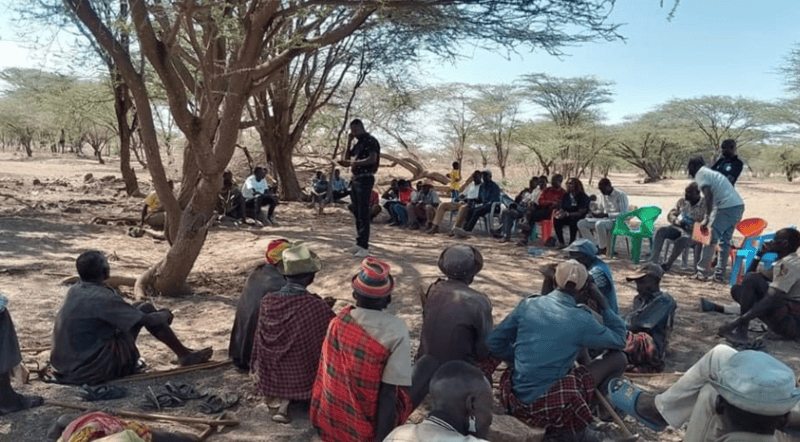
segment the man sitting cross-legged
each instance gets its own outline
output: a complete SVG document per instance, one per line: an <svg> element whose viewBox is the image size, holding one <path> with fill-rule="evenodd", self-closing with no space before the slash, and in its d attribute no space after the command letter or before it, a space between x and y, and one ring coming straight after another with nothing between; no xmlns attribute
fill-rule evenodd
<svg viewBox="0 0 800 442"><path fill-rule="evenodd" d="M423 307L423 322L417 361L414 370L414 391L419 393L422 397L412 399L416 402L421 402L427 393L427 385L432 375L440 365L452 360L462 360L481 366L490 355L486 344L486 336L492 331L493 325L491 302L486 295L469 287L475 276L483 268L483 259L481 254L476 248L465 245L453 245L444 250L439 257L438 266L448 279L439 279L429 287Z"/></svg>
<svg viewBox="0 0 800 442"><path fill-rule="evenodd" d="M488 337L487 342L492 354L508 363L509 367L500 380L500 400L509 413L530 426L544 428L547 435L581 435L592 420L590 404L596 388L605 395L608 382L625 371L627 361L624 352L626 330L624 321L609 308L606 298L593 287L587 287L588 274L584 266L574 259L558 264L555 270L556 290L546 295L524 298L518 305ZM598 304L602 312L602 325L589 309L580 305L591 297ZM607 351L598 359L590 360L585 350L589 348Z"/></svg>
<svg viewBox="0 0 800 442"><path fill-rule="evenodd" d="M76 265L80 280L69 289L55 320L53 343L50 360L57 382L68 384L98 384L134 374L139 366L139 353L136 347L136 340L142 327L157 339L167 345L178 357L181 367L207 362L213 353L211 348L195 351L183 346L170 327L174 316L168 309L157 310L150 302L132 306L112 289L102 284L108 279L110 272L108 261L100 251L86 251L77 258Z"/></svg>
<svg viewBox="0 0 800 442"><path fill-rule="evenodd" d="M266 256L266 261L252 271L247 280L238 301L229 347L229 357L233 360L233 365L241 370L249 371L254 342L254 337L258 321L262 298L269 293L278 292L285 283L285 277L278 271L278 266L282 258L282 252L291 246L287 239L279 239L270 242L267 247Z"/></svg>
<svg viewBox="0 0 800 442"><path fill-rule="evenodd" d="M8 299L0 293L0 416L36 407L42 405L43 401L42 397L22 395L14 391L11 385L12 374L22 362L19 344L12 319L7 309Z"/></svg>
<svg viewBox="0 0 800 442"><path fill-rule="evenodd" d="M362 263L360 271L352 278L353 294L357 307L346 307L330 323L323 347L313 391L310 414L312 425L318 429L322 440L326 442L367 442L382 441L393 428L407 419L414 407L408 389L412 384L412 374L409 333L405 322L397 316L383 311L389 305L394 284L389 265L373 257L367 257Z"/></svg>
<svg viewBox="0 0 800 442"><path fill-rule="evenodd" d="M679 199L675 207L666 215L670 224L659 228L655 231L653 249L650 258L651 262L659 264L664 243L668 239L673 241L673 249L668 259L660 265L665 272L669 271L674 263L684 250L690 247L695 249L695 265L699 259L698 252L699 244L695 245L691 238L694 223L702 221L705 215L706 206L696 182L692 182L685 189L684 197Z"/></svg>
<svg viewBox="0 0 800 442"><path fill-rule="evenodd" d="M454 227L453 232L460 237L464 237L473 230L478 220L490 213L493 205L501 201L502 192L498 184L492 180L492 174L491 170L487 169L482 172L481 183L477 202L468 215L467 220L463 227Z"/></svg>
<svg viewBox="0 0 800 442"><path fill-rule="evenodd" d="M262 298L253 354L252 372L256 375L258 391L266 397L270 408L279 408L272 418L276 422L289 423L288 407L291 400L305 401L310 399L319 360L320 351L330 320L335 316L329 304L318 296L309 292L307 288L313 281L321 266L319 258L304 244L298 242L283 251L279 269L286 278L286 283L280 290Z"/></svg>
<svg viewBox="0 0 800 442"><path fill-rule="evenodd" d="M384 442L484 442L493 420L492 406L493 400L492 385L477 368L463 361L451 361L442 365L435 373L430 382L431 402L432 409L425 420L419 424L409 424L398 427L384 439Z"/></svg>
<svg viewBox="0 0 800 442"><path fill-rule="evenodd" d="M785 428L790 419L790 412L800 400L800 389L795 387L795 375L789 367L766 353L749 350L739 352L725 345L717 345L692 366L683 376L663 393L655 395L641 391L626 380L615 379L609 384L611 402L619 409L633 416L653 430L662 431L669 425L677 429L688 423L683 440L695 442L752 441L775 442L775 430Z"/></svg>
<svg viewBox="0 0 800 442"><path fill-rule="evenodd" d="M627 371L632 372L658 372L663 371L668 340L672 330L675 312L677 305L673 297L660 289L660 282L664 273L660 266L653 263L646 263L635 273L625 278L629 281L635 281L637 294L634 298L632 308L626 319L628 332L625 351L628 358L629 364Z"/></svg>
<svg viewBox="0 0 800 442"><path fill-rule="evenodd" d="M741 307L741 317L720 327L719 334L736 345L749 343L748 330L750 321L757 318L763 321L771 331L789 339L797 339L800 335L800 258L797 253L800 242L800 232L791 228L785 228L776 232L774 240L765 243L757 253L741 283L731 288L731 296ZM764 254L772 252L776 253L778 258L770 269L764 269L759 263ZM709 308L721 312L725 309L721 306L707 302Z"/></svg>
<svg viewBox="0 0 800 442"><path fill-rule="evenodd" d="M583 238L593 239L593 229L596 234L594 238L600 254L605 254L607 250L612 230L616 222L617 217L628 212L628 198L626 193L613 187L611 181L607 178L602 178L598 183L598 188L601 193L598 211L591 212L589 217L582 219L577 222L577 226Z"/></svg>

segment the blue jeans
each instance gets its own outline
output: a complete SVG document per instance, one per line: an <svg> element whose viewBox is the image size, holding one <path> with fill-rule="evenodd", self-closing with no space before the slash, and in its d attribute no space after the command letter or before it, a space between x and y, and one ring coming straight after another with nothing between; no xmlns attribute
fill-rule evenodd
<svg viewBox="0 0 800 442"><path fill-rule="evenodd" d="M719 243L720 247L719 255L714 273L715 278L724 278L727 265L729 259L730 243L735 227L741 219L744 211L744 205L722 209L715 209L712 213L710 224L712 236L711 237L711 243L707 246L703 246L701 258L698 264L698 271L708 274L709 266L712 261L716 243Z"/></svg>
<svg viewBox="0 0 800 442"><path fill-rule="evenodd" d="M405 204L398 203L392 206L392 210L401 226L405 226L408 222L408 212Z"/></svg>
<svg viewBox="0 0 800 442"><path fill-rule="evenodd" d="M459 191L457 190L451 190L451 200L452 202L456 202L458 198L459 194Z"/></svg>

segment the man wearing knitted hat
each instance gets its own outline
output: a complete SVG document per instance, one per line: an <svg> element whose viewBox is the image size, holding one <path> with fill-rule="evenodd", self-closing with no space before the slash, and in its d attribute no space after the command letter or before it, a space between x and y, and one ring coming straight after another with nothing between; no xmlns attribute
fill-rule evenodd
<svg viewBox="0 0 800 442"><path fill-rule="evenodd" d="M414 390L419 392L423 397L413 399L421 401L428 390L428 382L439 366L451 360L460 360L478 365L489 357L486 338L493 328L492 307L490 300L486 295L469 287L476 275L483 268L483 259L479 250L474 247L466 245L453 245L444 250L439 257L438 266L448 279L439 279L429 287L423 308L423 322L417 361L414 371Z"/></svg>
<svg viewBox="0 0 800 442"><path fill-rule="evenodd" d="M574 259L558 264L555 270L556 289L547 295L525 298L486 339L493 355L507 362L510 368L503 375L500 382L500 400L509 413L532 427L544 428L547 435L586 435L588 439L594 434L586 428L592 420L590 404L596 388L604 394L610 380L621 375L626 367L627 361L623 352L626 332L625 323L609 306L605 297L592 286L586 291L588 276L586 268ZM582 364L575 365L579 355L584 354L587 348L609 350L595 360L584 359ZM580 306L590 298L597 303L602 313L602 325L587 307Z"/></svg>
<svg viewBox="0 0 800 442"><path fill-rule="evenodd" d="M235 318L231 334L229 349L229 356L238 369L249 372L255 332L257 326L261 300L266 294L279 291L286 281L284 277L277 268L281 260L282 252L291 245L287 239L277 239L267 244L266 261L253 270L248 278L238 301Z"/></svg>
<svg viewBox="0 0 800 442"><path fill-rule="evenodd" d="M252 372L256 375L258 391L266 397L268 405L273 413L272 420L281 423L289 423L288 407L291 400L305 401L310 400L321 348L329 322L335 316L329 304L317 295L309 292L307 288L314 281L316 273L321 269L321 263L317 255L301 242L296 242L283 251L278 269L286 279L286 284L279 290L262 298L253 352Z"/></svg>
<svg viewBox="0 0 800 442"><path fill-rule="evenodd" d="M383 310L389 305L394 284L389 265L373 257L367 257L362 263L359 272L352 278L353 294L357 307L347 307L331 321L323 347L312 397L310 414L311 422L319 431L321 439L326 442L367 442L382 441L393 428L406 420L414 408L408 388L412 385L412 374L409 333L405 321Z"/></svg>
<svg viewBox="0 0 800 442"><path fill-rule="evenodd" d="M684 440L701 442L724 441L775 441L775 430L784 428L789 420L790 412L800 401L800 389L796 388L795 375L790 368L772 356L762 352L749 350L738 352L727 345L717 345L692 366L680 379L664 392L656 395L644 392L626 380L614 379L609 386L611 402L619 409L634 417L655 431L662 431L669 425L676 429L688 422Z"/></svg>

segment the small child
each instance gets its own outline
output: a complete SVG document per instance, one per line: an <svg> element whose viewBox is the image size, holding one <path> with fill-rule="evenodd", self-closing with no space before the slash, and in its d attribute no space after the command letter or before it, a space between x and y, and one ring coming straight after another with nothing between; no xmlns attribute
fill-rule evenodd
<svg viewBox="0 0 800 442"><path fill-rule="evenodd" d="M460 166L458 161L452 163L452 168L451 172L446 175L450 180L451 197L453 202L455 202L459 196L460 180Z"/></svg>

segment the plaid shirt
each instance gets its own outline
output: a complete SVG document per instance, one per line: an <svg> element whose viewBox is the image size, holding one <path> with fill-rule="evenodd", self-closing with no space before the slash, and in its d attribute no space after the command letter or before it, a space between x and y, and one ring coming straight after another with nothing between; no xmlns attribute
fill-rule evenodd
<svg viewBox="0 0 800 442"><path fill-rule="evenodd" d="M377 423L378 398L383 370L390 352L367 333L349 314L353 307L348 307L330 322L328 333L322 348L322 358L319 364L311 401L310 419L313 425L318 428L322 441L374 442ZM404 422L413 410L407 388L397 386L397 424Z"/></svg>

